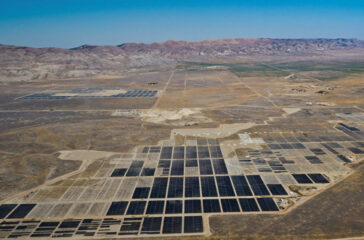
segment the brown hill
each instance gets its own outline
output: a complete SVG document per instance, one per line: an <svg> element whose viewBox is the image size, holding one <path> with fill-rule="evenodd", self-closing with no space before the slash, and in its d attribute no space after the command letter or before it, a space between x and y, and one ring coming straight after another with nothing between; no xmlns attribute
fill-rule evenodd
<svg viewBox="0 0 364 240"><path fill-rule="evenodd" d="M85 77L99 75L119 75L126 72L167 68L175 65L176 62L185 60L194 61L234 61L244 59L268 59L283 57L313 57L351 55L364 55L364 41L355 39L221 39L217 40L207 40L198 42L170 41L149 44L139 43L127 43L116 46L101 46L85 45L72 49L50 48L35 48L0 45L0 80L24 80Z"/></svg>

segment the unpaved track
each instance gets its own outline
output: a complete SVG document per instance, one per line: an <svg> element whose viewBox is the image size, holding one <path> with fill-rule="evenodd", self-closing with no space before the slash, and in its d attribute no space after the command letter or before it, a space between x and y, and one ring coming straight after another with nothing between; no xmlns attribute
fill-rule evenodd
<svg viewBox="0 0 364 240"><path fill-rule="evenodd" d="M172 78L173 78L175 71L174 69L171 73L171 74L167 82L164 87L160 96L155 103L152 108L153 109L157 108L159 104L159 103L161 100L168 87L170 83Z"/></svg>

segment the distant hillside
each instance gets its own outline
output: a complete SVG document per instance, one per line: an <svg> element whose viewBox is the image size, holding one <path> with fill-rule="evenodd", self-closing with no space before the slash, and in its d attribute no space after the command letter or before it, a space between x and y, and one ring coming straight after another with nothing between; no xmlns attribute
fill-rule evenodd
<svg viewBox="0 0 364 240"><path fill-rule="evenodd" d="M178 61L206 61L224 59L232 60L246 58L304 57L337 56L351 54L358 55L364 55L364 41L355 39L221 39L219 40L207 40L198 42L170 41L159 43L146 44L140 43L126 43L116 46L97 46L85 45L71 49L49 48L35 48L0 45L0 80L24 80L84 77L99 75L118 75L127 72L168 68L174 65Z"/></svg>

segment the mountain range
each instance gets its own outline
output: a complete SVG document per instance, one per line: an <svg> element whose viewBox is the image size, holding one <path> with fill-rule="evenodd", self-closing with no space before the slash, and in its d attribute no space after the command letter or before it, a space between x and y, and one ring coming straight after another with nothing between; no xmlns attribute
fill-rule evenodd
<svg viewBox="0 0 364 240"><path fill-rule="evenodd" d="M4 45L0 45L0 80L19 80L26 81L38 79L79 78L101 75L117 76L126 72L149 71L156 69L170 68L182 61L231 61L264 60L295 58L303 59L328 57L332 58L341 57L364 57L364 41L355 39L247 39L230 39L208 40L198 42L170 41L149 44L139 43L126 43L116 46L105 46L83 45L72 49L52 48L36 48Z"/></svg>

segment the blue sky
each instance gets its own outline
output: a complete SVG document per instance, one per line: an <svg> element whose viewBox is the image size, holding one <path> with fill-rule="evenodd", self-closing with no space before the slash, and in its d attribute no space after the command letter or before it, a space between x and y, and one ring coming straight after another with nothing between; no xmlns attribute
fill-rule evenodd
<svg viewBox="0 0 364 240"><path fill-rule="evenodd" d="M39 47L60 47L69 48L79 46L83 44L108 45L116 45L126 42L160 42L168 40L177 40L196 41L208 39L229 38L353 38L364 39L364 0L283 0L279 1L271 0L242 0L238 1L224 0L180 0L153 0L149 1L135 0L1 0L0 15L0 43L5 44Z"/></svg>

